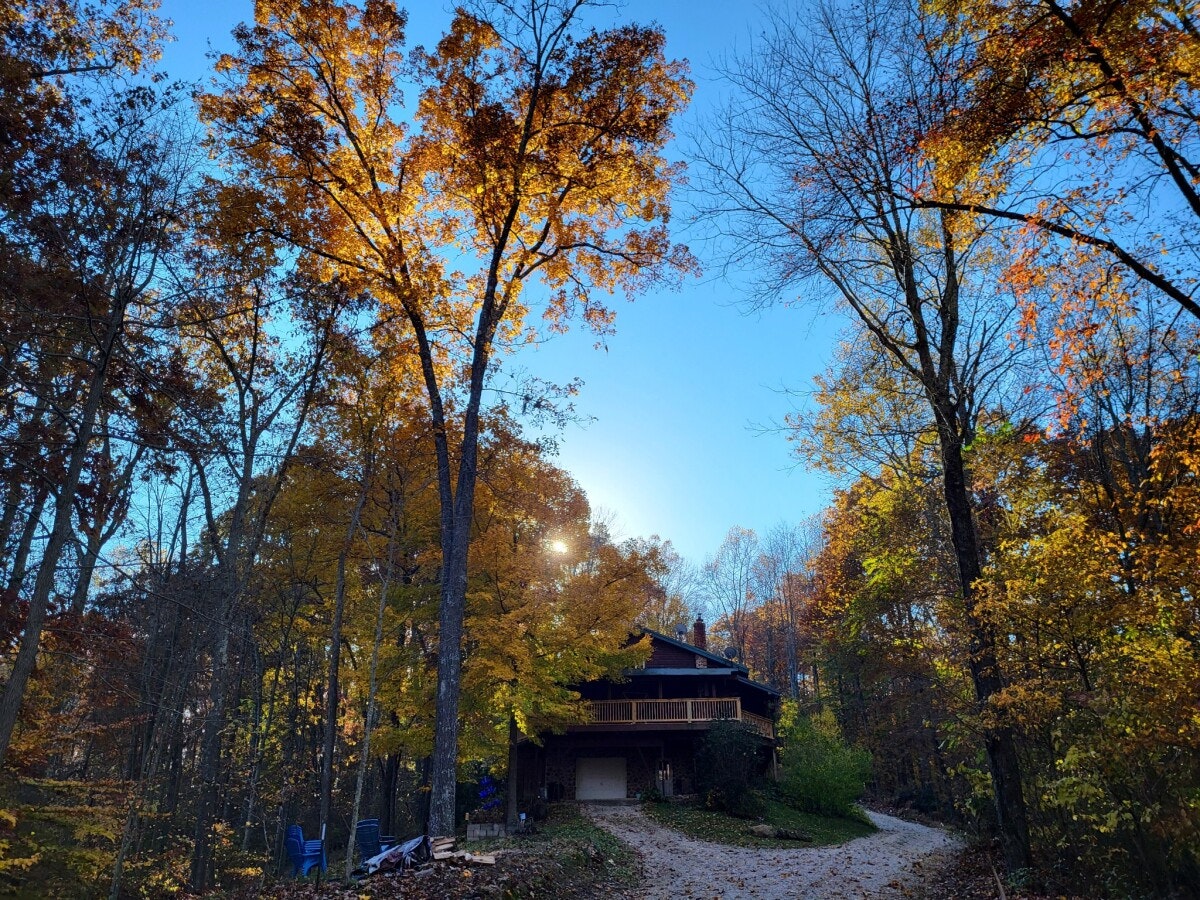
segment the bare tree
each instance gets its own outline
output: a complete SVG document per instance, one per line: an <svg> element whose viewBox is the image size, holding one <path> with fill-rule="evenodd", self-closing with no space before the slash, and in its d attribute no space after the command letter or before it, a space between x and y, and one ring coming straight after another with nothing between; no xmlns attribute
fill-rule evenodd
<svg viewBox="0 0 1200 900"><path fill-rule="evenodd" d="M756 593L757 582L755 568L760 556L759 539L753 530L733 526L729 531L715 555L706 562L703 568L704 595L710 607L719 617L718 621L728 633L733 646L743 658L746 652L751 610L761 598Z"/></svg>
<svg viewBox="0 0 1200 900"><path fill-rule="evenodd" d="M725 75L737 93L719 126L709 130L698 151L713 201L711 212L731 259L764 270L759 301L831 290L923 395L939 447L942 485L958 567L961 611L969 628L969 668L981 708L1003 688L994 635L974 611L975 583L980 576L984 553L976 528L964 451L978 434L979 416L1005 382L1015 358L1006 345L1014 304L997 284L994 260L1004 255L985 229L963 213L915 211L908 200L916 183L927 177L910 139L955 106L957 85L943 45L935 42L936 25L904 1L870 0L852 7L827 2L811 10L775 13L755 50L729 65ZM1030 857L1020 763L1011 727L1000 723L986 728L984 738L1007 861L1013 869L1027 867Z"/></svg>

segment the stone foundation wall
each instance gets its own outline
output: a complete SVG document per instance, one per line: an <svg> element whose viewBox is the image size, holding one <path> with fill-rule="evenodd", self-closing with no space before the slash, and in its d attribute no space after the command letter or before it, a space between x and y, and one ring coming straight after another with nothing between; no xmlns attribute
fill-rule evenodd
<svg viewBox="0 0 1200 900"><path fill-rule="evenodd" d="M641 796L655 785L655 766L658 756L657 751L646 748L643 752L633 749L623 754L627 760L627 797L632 798Z"/></svg>
<svg viewBox="0 0 1200 900"><path fill-rule="evenodd" d="M498 823L468 823L466 838L469 841L475 841L490 838L506 837L507 833L507 825Z"/></svg>
<svg viewBox="0 0 1200 900"><path fill-rule="evenodd" d="M563 800L573 800L575 795L575 751L562 748L557 748L547 752L545 762L545 778L550 801ZM555 796L556 789L560 792L560 796Z"/></svg>

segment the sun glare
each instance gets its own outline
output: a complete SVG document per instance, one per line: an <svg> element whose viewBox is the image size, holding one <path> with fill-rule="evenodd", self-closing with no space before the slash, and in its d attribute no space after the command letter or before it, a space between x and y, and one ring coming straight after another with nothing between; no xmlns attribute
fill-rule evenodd
<svg viewBox="0 0 1200 900"><path fill-rule="evenodd" d="M555 539L550 542L549 545L550 550L559 554L564 554L568 552L569 546L566 542L560 539Z"/></svg>

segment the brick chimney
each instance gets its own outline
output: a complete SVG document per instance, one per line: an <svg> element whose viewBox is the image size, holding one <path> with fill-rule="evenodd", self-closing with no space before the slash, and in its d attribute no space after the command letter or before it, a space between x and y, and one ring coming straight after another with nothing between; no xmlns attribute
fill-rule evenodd
<svg viewBox="0 0 1200 900"><path fill-rule="evenodd" d="M702 617L698 616L693 625L693 636L692 645L702 650L707 650L705 622L704 624Z"/></svg>

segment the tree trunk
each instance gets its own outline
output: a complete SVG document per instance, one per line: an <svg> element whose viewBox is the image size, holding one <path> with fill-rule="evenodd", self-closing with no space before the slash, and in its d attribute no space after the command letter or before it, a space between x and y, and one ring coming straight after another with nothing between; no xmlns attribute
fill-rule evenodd
<svg viewBox="0 0 1200 900"><path fill-rule="evenodd" d="M290 642L290 637L295 624L299 605L298 600L293 608L280 641L277 663L273 668L272 681L267 700L265 716L261 725L261 733L258 737L252 756L251 770L245 809L242 847L243 851L248 851L258 782L260 776L263 744L272 727L283 666L283 652ZM266 821L264 817L263 825L265 838Z"/></svg>
<svg viewBox="0 0 1200 900"><path fill-rule="evenodd" d="M397 814L397 801L399 774L401 757L399 753L390 753L379 761L379 773L382 797L382 803L380 811L381 832L389 834L397 834L399 824ZM427 810L418 810L416 821L420 824L427 820Z"/></svg>
<svg viewBox="0 0 1200 900"><path fill-rule="evenodd" d="M358 530L371 479L371 467L369 461L365 464L359 493L338 559L335 592L327 689L320 804L321 834L325 835L331 812L333 775L339 701L339 675L343 617L345 603L347 562ZM353 846L353 834L349 844Z"/></svg>
<svg viewBox="0 0 1200 900"><path fill-rule="evenodd" d="M219 798L221 736L224 727L231 623L231 612L241 592L239 569L244 548L245 526L252 482L254 453L244 452L238 494L229 518L229 529L224 550L218 561L218 576L211 582L217 596L211 620L213 636L208 704L203 724L198 769L201 785L197 802L190 885L195 892L202 892L208 885L212 860L213 822ZM197 467L208 520L214 521L213 499L201 463Z"/></svg>
<svg viewBox="0 0 1200 900"><path fill-rule="evenodd" d="M456 826L457 760L458 714L461 686L461 644L463 631L466 579L466 541L454 541L447 556L439 615L438 675L435 705L435 737L430 766L429 818L427 832L432 837L454 835Z"/></svg>
<svg viewBox="0 0 1200 900"><path fill-rule="evenodd" d="M944 495L951 526L951 536L959 572L965 614L970 634L970 670L977 701L985 706L1003 687L993 634L989 627L978 619L974 612L975 584L981 575L981 557L967 485L961 441L948 422L954 422L942 408L939 412L939 433L943 466ZM1031 863L1028 829L1019 760L1014 736L1010 727L1003 726L985 730L984 741L995 798L995 809L1006 862L1010 871L1027 868Z"/></svg>
<svg viewBox="0 0 1200 900"><path fill-rule="evenodd" d="M515 715L510 713L508 733L508 768L506 782L506 797L507 801L506 816L507 825L510 831L516 828L519 820L518 799L517 795L519 782L518 761L518 743L520 734Z"/></svg>
<svg viewBox="0 0 1200 900"><path fill-rule="evenodd" d="M242 851L248 851L250 838L261 755L260 746L265 734L269 729L269 722L264 725L264 700L262 686L264 676L261 650L255 641L252 648L254 663L254 696L250 725L249 755L250 769L247 780L247 788L241 820L243 825ZM276 670L272 690L272 694L279 678Z"/></svg>
<svg viewBox="0 0 1200 900"><path fill-rule="evenodd" d="M91 362L93 369L89 382L65 477L59 486L53 525L29 602L29 613L19 649L0 700L0 768L4 763L23 700L28 680L34 668L59 560L73 533L72 522L73 498L78 486L105 388L114 346L123 327L128 298L120 297L114 301L103 340Z"/></svg>
<svg viewBox="0 0 1200 900"><path fill-rule="evenodd" d="M121 473L113 484L108 486L108 502L102 505L98 502L94 520L86 530L85 541L80 547L80 567L69 609L73 614L79 616L83 614L99 554L104 545L124 522L128 508L128 491L136 468L144 454L146 447L142 443L126 462ZM106 455L111 459L111 447L107 437L104 442Z"/></svg>
<svg viewBox="0 0 1200 900"><path fill-rule="evenodd" d="M169 678L162 678L162 685L151 721L146 750L142 756L142 764L137 780L132 801L128 810L113 868L109 900L120 900L124 865L138 831L140 816L149 789L149 785L157 775L160 766L163 746L162 722L171 706L167 701L171 683Z"/></svg>
<svg viewBox="0 0 1200 900"><path fill-rule="evenodd" d="M449 532L443 539L443 580L439 613L439 632L434 746L430 764L429 818L427 832L432 836L454 835L456 825L456 815L458 714L461 686L462 651L469 542L476 480L476 461L478 445L478 394L468 410L462 443L462 453Z"/></svg>
<svg viewBox="0 0 1200 900"><path fill-rule="evenodd" d="M203 892L208 885L212 860L212 828L219 797L220 751L227 696L226 677L229 659L229 643L230 633L229 612L233 593L236 589L235 579L228 576L215 582L219 596L213 620L214 634L208 705L204 721L198 767L201 783L197 805L190 884L194 891Z"/></svg>
<svg viewBox="0 0 1200 900"><path fill-rule="evenodd" d="M20 594L27 572L27 565L33 542L45 508L45 504L50 494L50 484L42 479L35 490L30 511L22 529L18 544L15 550L7 588L14 596Z"/></svg>
<svg viewBox="0 0 1200 900"><path fill-rule="evenodd" d="M351 824L352 829L356 828L360 816L361 800L369 764L370 746L375 710L377 682L378 658L383 636L384 618L392 575L392 562L397 529L394 520L386 551L386 562L380 592L369 673L369 681L363 740L352 809ZM349 882L353 864L355 842L353 833L347 843L344 877Z"/></svg>

